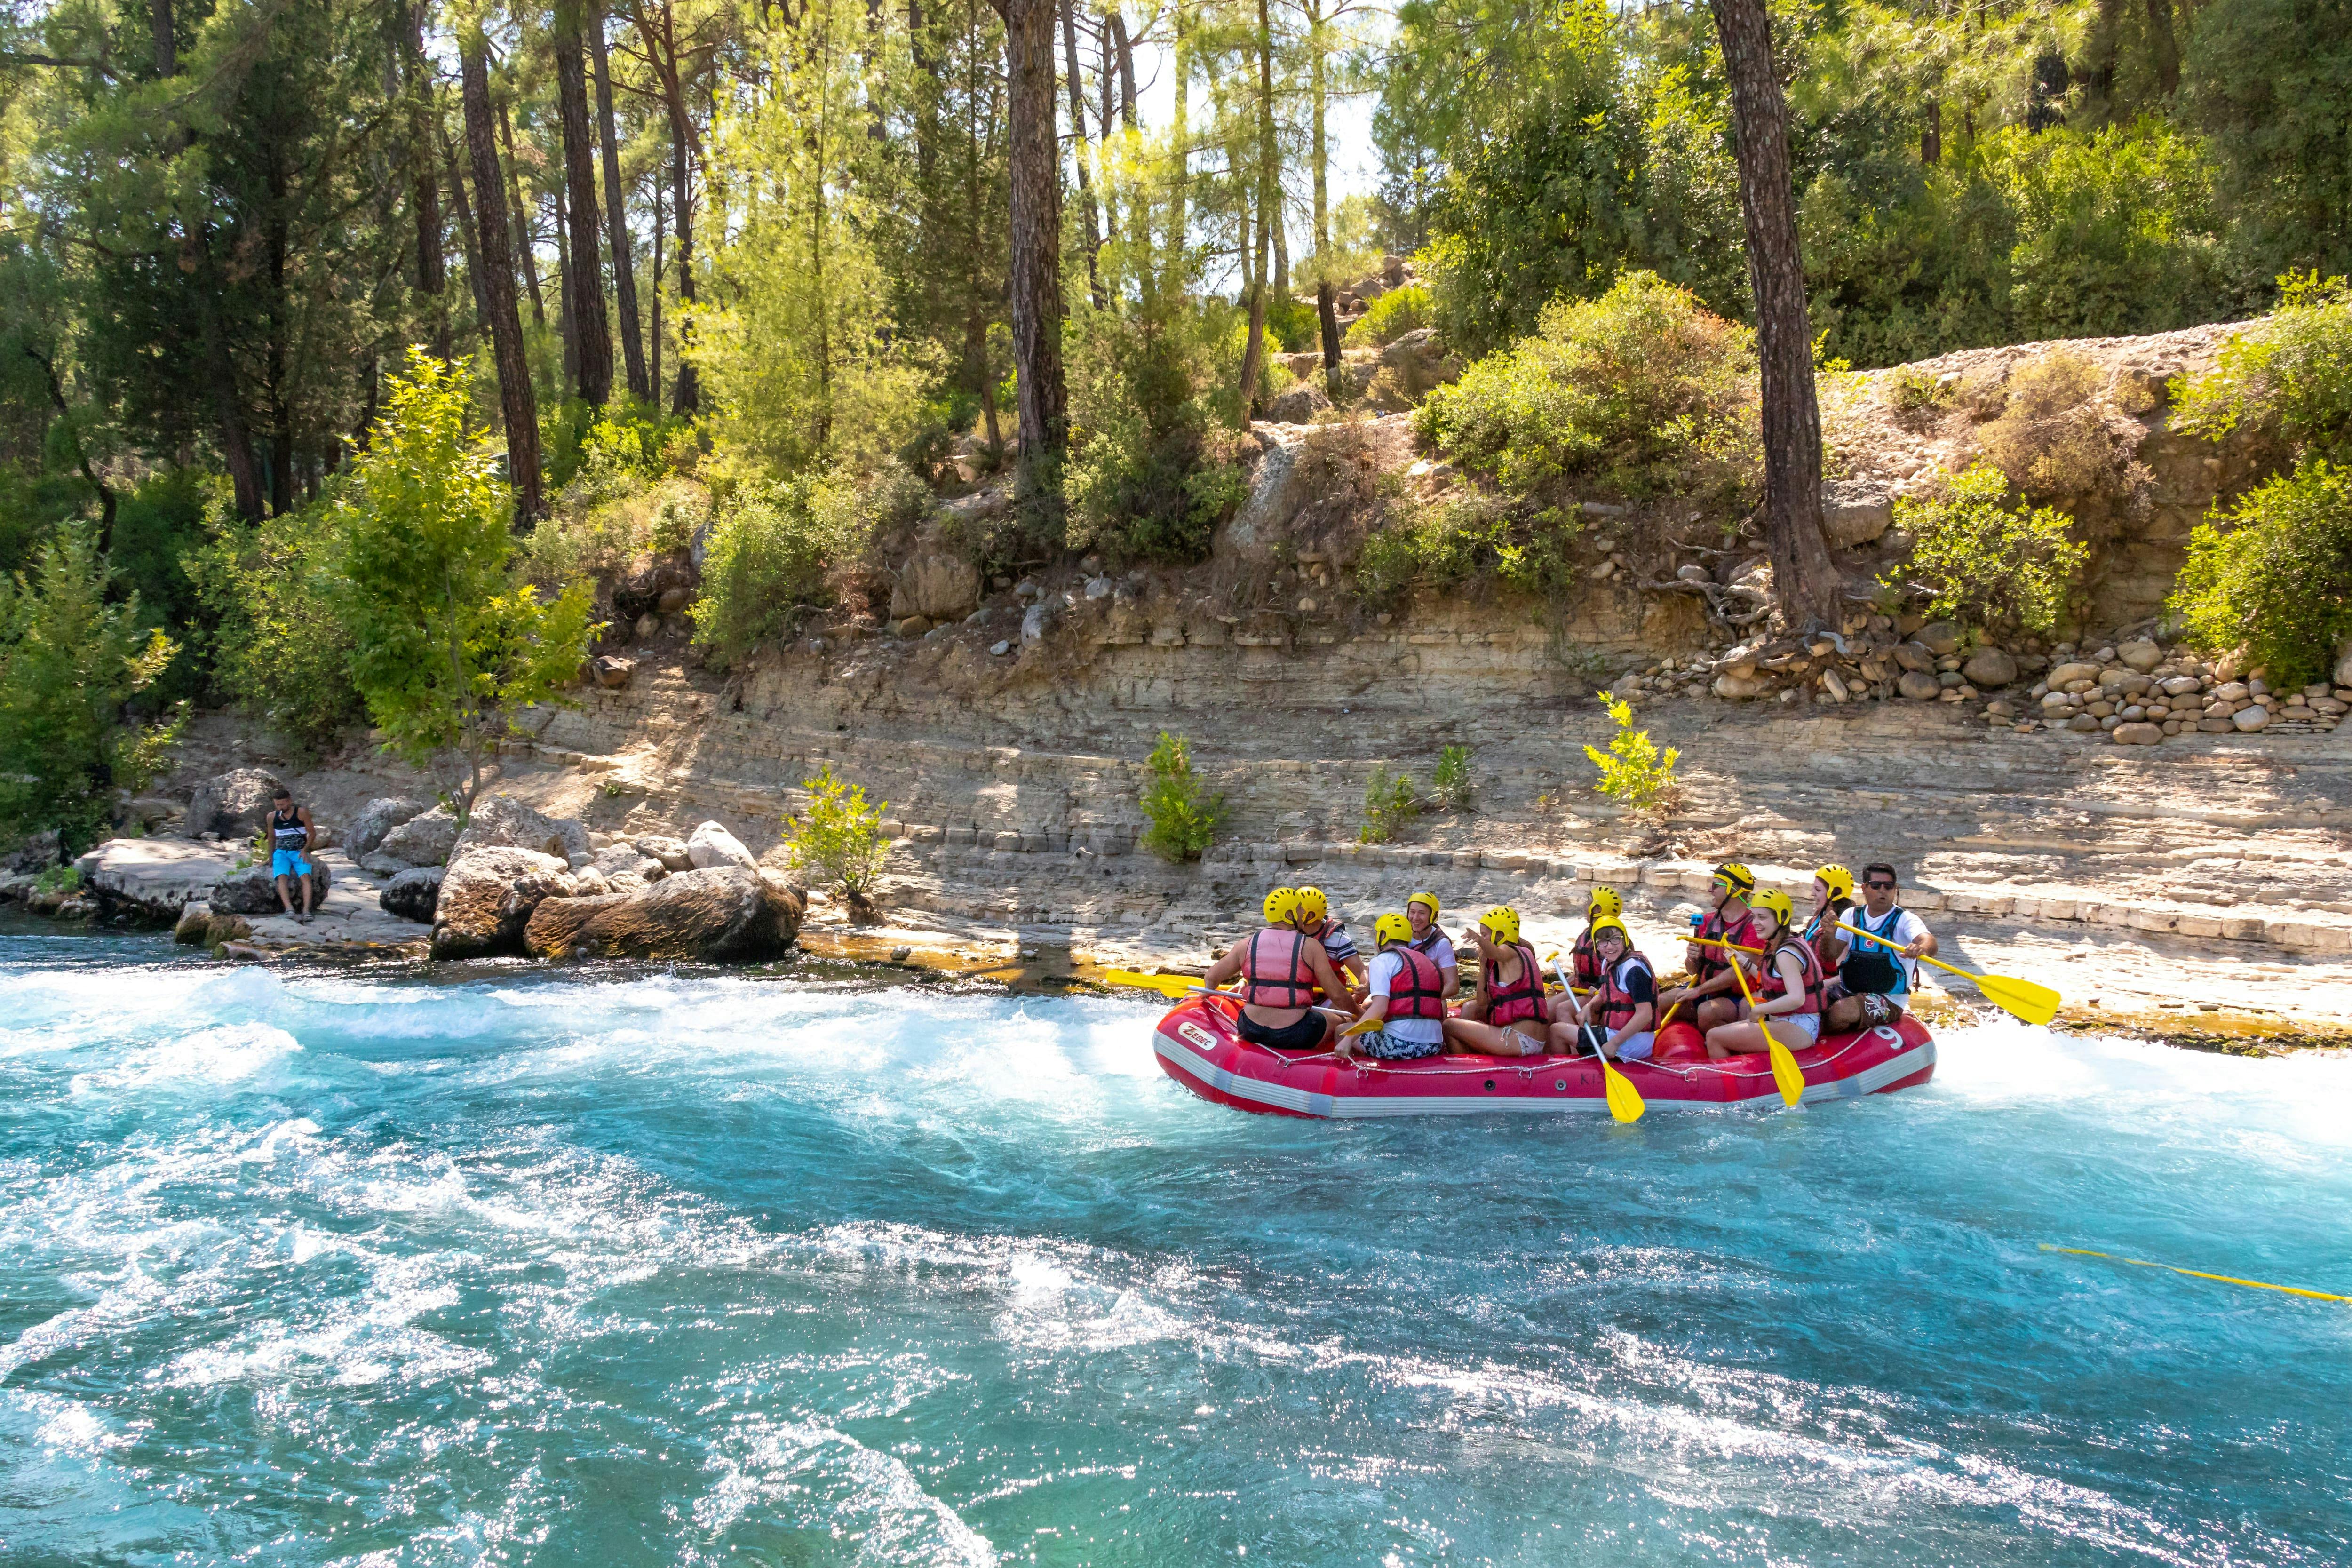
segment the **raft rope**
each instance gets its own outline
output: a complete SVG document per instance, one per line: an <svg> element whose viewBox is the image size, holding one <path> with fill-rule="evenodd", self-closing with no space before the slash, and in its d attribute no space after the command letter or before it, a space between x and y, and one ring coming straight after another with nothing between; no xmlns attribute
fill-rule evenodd
<svg viewBox="0 0 2352 1568"><path fill-rule="evenodd" d="M2131 1266L2160 1269L2189 1277L2228 1283L2242 1287L2280 1292L2305 1298L2352 1304L2352 1297L2280 1284L2259 1281L2125 1257L2102 1251L2042 1243L2039 1248L2044 1252L2090 1257L2121 1262Z"/></svg>

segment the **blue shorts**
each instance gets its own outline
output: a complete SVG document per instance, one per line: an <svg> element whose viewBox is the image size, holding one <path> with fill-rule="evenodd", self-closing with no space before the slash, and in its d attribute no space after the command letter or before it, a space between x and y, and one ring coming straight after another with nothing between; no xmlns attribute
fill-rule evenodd
<svg viewBox="0 0 2352 1568"><path fill-rule="evenodd" d="M275 878L310 875L313 868L298 850L278 849L272 852L271 876Z"/></svg>

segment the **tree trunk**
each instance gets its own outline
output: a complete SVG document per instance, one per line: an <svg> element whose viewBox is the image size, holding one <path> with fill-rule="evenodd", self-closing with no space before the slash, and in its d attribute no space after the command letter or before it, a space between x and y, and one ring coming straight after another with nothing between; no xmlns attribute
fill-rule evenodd
<svg viewBox="0 0 2352 1568"><path fill-rule="evenodd" d="M662 289L664 274L664 244L666 229L661 181L657 177L651 182L654 206L652 229L653 254L652 294L650 299L648 371L651 398L657 409L661 401L662 377Z"/></svg>
<svg viewBox="0 0 2352 1568"><path fill-rule="evenodd" d="M1277 205L1275 138L1271 76L1271 33L1268 0L1257 0L1258 110L1257 186L1254 248L1255 263L1250 280L1248 326L1241 374L1241 402L1248 416L1259 412L1259 384L1265 356L1267 273L1273 214Z"/></svg>
<svg viewBox="0 0 2352 1568"><path fill-rule="evenodd" d="M1942 119L1940 103L1932 99L1923 100L1922 108L1924 120L1921 136L1921 157L1923 163L1931 166L1939 163L1942 150Z"/></svg>
<svg viewBox="0 0 2352 1568"><path fill-rule="evenodd" d="M692 132L676 35L675 11L668 0L664 0L660 12L660 31L656 34L651 18L640 8L635 16L661 86L671 132L672 153L672 205L677 248L674 263L680 307L678 364L671 408L677 415L696 414L699 407L698 379L690 353L691 308L696 300L693 250L690 144Z"/></svg>
<svg viewBox="0 0 2352 1568"><path fill-rule="evenodd" d="M170 0L150 0L150 15L154 71L158 79L165 79L177 75L175 26Z"/></svg>
<svg viewBox="0 0 2352 1568"><path fill-rule="evenodd" d="M1327 135L1328 53L1327 23L1318 0L1309 0L1307 48L1310 69L1311 117L1310 163L1311 168L1313 238L1318 264L1326 262L1330 242L1328 210L1328 147Z"/></svg>
<svg viewBox="0 0 2352 1568"><path fill-rule="evenodd" d="M441 148L452 205L457 218L476 315L477 336L488 333L491 310L485 286L484 267L470 200L453 150L444 136Z"/></svg>
<svg viewBox="0 0 2352 1568"><path fill-rule="evenodd" d="M1060 16L1066 70L1067 95L1072 128L1073 156L1084 224L1089 296L1097 310L1107 303L1098 268L1098 256L1102 244L1102 233L1089 174L1086 115L1074 18L1076 0L1060 0Z"/></svg>
<svg viewBox="0 0 2352 1568"><path fill-rule="evenodd" d="M1120 115L1124 129L1133 133L1139 127L1138 99L1138 83L1131 39L1125 26L1121 10L1114 4L1108 14L1108 23L1114 42L1120 85Z"/></svg>
<svg viewBox="0 0 2352 1568"><path fill-rule="evenodd" d="M507 440L510 480L516 495L516 529L528 532L544 513L536 405L514 295L514 268L505 213L501 204L486 196L478 212L483 291L488 301L488 321ZM488 76L486 40L478 31L467 28L460 33L461 93L475 188L487 194L499 191L502 184Z"/></svg>
<svg viewBox="0 0 2352 1568"><path fill-rule="evenodd" d="M1189 180L1189 79L1191 73L1189 0L1175 0L1173 21L1174 39L1172 67L1174 76L1171 141L1173 163L1171 177L1169 243L1170 279L1174 290L1181 290L1186 282L1186 261L1189 222L1187 208Z"/></svg>
<svg viewBox="0 0 2352 1568"><path fill-rule="evenodd" d="M1318 278L1317 289L1317 302L1327 392L1337 400L1340 384L1340 374L1343 359L1341 336L1336 311L1336 290L1328 276Z"/></svg>
<svg viewBox="0 0 2352 1568"><path fill-rule="evenodd" d="M2160 90L2168 97L2174 95L2179 84L2180 58L2175 30L2171 0L2145 0L2149 24L2150 44Z"/></svg>
<svg viewBox="0 0 2352 1568"><path fill-rule="evenodd" d="M447 361L453 352L446 293L445 227L439 202L438 151L427 128L425 109L432 84L422 48L422 5L403 0L402 62L408 101L407 145L417 250L416 286L432 325L431 350L436 356Z"/></svg>
<svg viewBox="0 0 2352 1568"><path fill-rule="evenodd" d="M554 10L553 47L559 118L564 164L565 211L569 261L565 302L575 344L581 395L593 407L609 402L613 375L613 348L604 294L595 177L597 141L590 124L583 36L585 0L560 0Z"/></svg>
<svg viewBox="0 0 2352 1568"><path fill-rule="evenodd" d="M1766 535L1783 618L1792 629L1814 621L1833 625L1843 584L1823 540L1821 492L1822 442L1805 289L1781 89L1773 63L1766 0L1710 0L1728 77L1761 369Z"/></svg>
<svg viewBox="0 0 2352 1568"><path fill-rule="evenodd" d="M607 220L626 383L630 395L642 401L651 396L640 324L625 203L626 189L621 173L602 12L593 17L588 32L593 71Z"/></svg>
<svg viewBox="0 0 2352 1568"><path fill-rule="evenodd" d="M571 252L567 238L564 182L559 178L553 184L551 195L555 211L554 229L557 237L558 286L558 327L562 351L562 398L572 398L581 396L579 342L575 319L572 310L572 295Z"/></svg>
<svg viewBox="0 0 2352 1568"><path fill-rule="evenodd" d="M502 132L506 163L505 185L513 216L515 249L530 300L535 325L543 325L545 320L542 290L536 263L534 226L522 196L509 108L502 99L498 105L499 126Z"/></svg>
<svg viewBox="0 0 2352 1568"><path fill-rule="evenodd" d="M992 0L1005 22L1009 87L1010 297L1020 444L1016 488L1034 529L1055 538L1061 510L1061 468L1066 437L1066 393L1061 349L1062 294L1059 267L1061 208L1055 99L1054 40L1055 0Z"/></svg>

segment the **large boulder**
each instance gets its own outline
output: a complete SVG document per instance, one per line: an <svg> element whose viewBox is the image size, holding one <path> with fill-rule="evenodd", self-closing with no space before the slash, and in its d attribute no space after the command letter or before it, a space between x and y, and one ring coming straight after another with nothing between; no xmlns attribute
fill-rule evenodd
<svg viewBox="0 0 2352 1568"><path fill-rule="evenodd" d="M404 797L380 797L368 801L352 818L341 845L355 860L376 851L392 830L425 813L425 804Z"/></svg>
<svg viewBox="0 0 2352 1568"><path fill-rule="evenodd" d="M436 959L470 958L522 952L524 930L535 909L547 898L568 898L577 889L563 859L536 850L508 846L474 848L451 863L441 882L434 917L431 954Z"/></svg>
<svg viewBox="0 0 2352 1568"><path fill-rule="evenodd" d="M380 909L394 917L426 924L432 924L446 868L437 866L411 868L394 876L379 893Z"/></svg>
<svg viewBox="0 0 2352 1568"><path fill-rule="evenodd" d="M675 837L660 835L639 835L632 840L635 848L644 856L656 860L669 871L680 871L693 868L687 844Z"/></svg>
<svg viewBox="0 0 2352 1568"><path fill-rule="evenodd" d="M28 837L0 858L0 869L14 873L37 875L60 864L60 836L54 830L44 830Z"/></svg>
<svg viewBox="0 0 2352 1568"><path fill-rule="evenodd" d="M1884 489L1869 481L1831 480L1822 485L1824 533L1832 548L1853 548L1874 541L1886 532L1892 524L1892 496Z"/></svg>
<svg viewBox="0 0 2352 1568"><path fill-rule="evenodd" d="M647 885L658 880L667 874L668 868L662 860L645 854L634 844L622 840L595 852L591 860L591 868L608 879L617 876L633 875Z"/></svg>
<svg viewBox="0 0 2352 1568"><path fill-rule="evenodd" d="M794 942L804 906L803 895L777 875L727 865L675 874L641 893L540 901L523 932L526 949L537 958L604 957L661 961L757 962L779 956Z"/></svg>
<svg viewBox="0 0 2352 1568"><path fill-rule="evenodd" d="M2333 671L2333 684L2339 688L2352 688L2352 642L2347 642L2340 653Z"/></svg>
<svg viewBox="0 0 2352 1568"><path fill-rule="evenodd" d="M477 801L466 829L455 840L448 858L453 862L477 847L517 847L533 849L569 861L590 852L586 828L575 819L550 818L526 804L505 795L495 795Z"/></svg>
<svg viewBox="0 0 2352 1568"><path fill-rule="evenodd" d="M1380 356L1380 365L1391 373L1400 388L1416 404L1435 387L1459 379L1464 363L1445 352L1433 329L1425 327L1407 331L1382 347Z"/></svg>
<svg viewBox="0 0 2352 1568"><path fill-rule="evenodd" d="M276 775L258 768L237 768L205 780L196 787L184 819L184 833L191 838L210 833L230 841L250 838L259 832L281 782Z"/></svg>
<svg viewBox="0 0 2352 1568"><path fill-rule="evenodd" d="M747 869L756 869L756 859L743 844L722 825L715 821L704 821L689 834L687 849L691 867L699 869L721 866L733 866Z"/></svg>
<svg viewBox="0 0 2352 1568"><path fill-rule="evenodd" d="M1897 683L1897 689L1904 698L1914 700L1932 700L1939 698L1942 689L1933 675L1915 670L1904 672Z"/></svg>
<svg viewBox="0 0 2352 1568"><path fill-rule="evenodd" d="M960 619L978 606L982 584L980 569L962 551L949 546L929 530L899 568L892 590L889 616L896 621L917 616L938 623Z"/></svg>
<svg viewBox="0 0 2352 1568"><path fill-rule="evenodd" d="M374 857L368 858L372 865L375 858L404 866L442 865L448 859L457 838L457 825L453 813L444 805L417 816L388 830L377 847Z"/></svg>
<svg viewBox="0 0 2352 1568"><path fill-rule="evenodd" d="M1306 380L1284 391L1266 406L1265 417L1271 422L1286 424L1307 424L1316 415L1332 407L1331 401L1318 381Z"/></svg>
<svg viewBox="0 0 2352 1568"><path fill-rule="evenodd" d="M278 915L283 910L267 861L245 868L229 871L215 881L207 898L214 913L255 916ZM314 911L323 902L332 880L323 859L314 858L310 859L312 889L310 903ZM289 888L289 895L298 910L301 902L299 888Z"/></svg>
<svg viewBox="0 0 2352 1568"><path fill-rule="evenodd" d="M1971 655L1962 667L1962 677L1972 686L1981 689L1998 689L2013 683L2019 677L2020 671L2015 658L2004 650L1990 647L1980 648Z"/></svg>

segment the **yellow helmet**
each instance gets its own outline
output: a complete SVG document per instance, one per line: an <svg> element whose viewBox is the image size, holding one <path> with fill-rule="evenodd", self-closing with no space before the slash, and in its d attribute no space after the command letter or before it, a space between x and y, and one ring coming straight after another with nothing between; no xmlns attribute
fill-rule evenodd
<svg viewBox="0 0 2352 1568"><path fill-rule="evenodd" d="M1384 913L1377 917L1372 926L1376 944L1383 947L1393 942L1411 942L1412 929L1409 920L1402 913Z"/></svg>
<svg viewBox="0 0 2352 1568"><path fill-rule="evenodd" d="M1438 895L1429 891L1416 891L1407 900L1407 910L1414 903L1425 904L1433 923L1442 912Z"/></svg>
<svg viewBox="0 0 2352 1568"><path fill-rule="evenodd" d="M1498 940L1506 943L1516 943L1520 939L1520 920L1516 910L1507 906L1497 906L1491 908L1479 917L1478 925Z"/></svg>
<svg viewBox="0 0 2352 1568"><path fill-rule="evenodd" d="M1612 915L1605 915L1596 919L1591 924L1590 934L1596 943L1604 934L1614 932L1630 949L1632 945L1631 934L1622 921Z"/></svg>
<svg viewBox="0 0 2352 1568"><path fill-rule="evenodd" d="M1838 864L1827 864L1816 868L1815 879L1826 885L1833 898L1852 900L1854 883L1853 873L1848 868Z"/></svg>
<svg viewBox="0 0 2352 1568"><path fill-rule="evenodd" d="M1756 879L1750 868L1743 863L1728 862L1717 866L1713 874L1715 881L1725 885L1731 893L1744 897L1756 888Z"/></svg>
<svg viewBox="0 0 2352 1568"><path fill-rule="evenodd" d="M1747 900L1751 909L1769 914L1780 927L1786 927L1793 921L1794 910L1792 902L1787 894L1772 888L1753 892Z"/></svg>
<svg viewBox="0 0 2352 1568"><path fill-rule="evenodd" d="M1588 897L1587 916L1597 925L1601 919L1621 916L1622 911L1622 898L1612 887L1601 886L1594 889Z"/></svg>
<svg viewBox="0 0 2352 1568"><path fill-rule="evenodd" d="M1267 893L1263 905L1264 918L1270 926L1289 925L1299 917L1299 897L1297 889L1287 887L1279 887Z"/></svg>
<svg viewBox="0 0 2352 1568"><path fill-rule="evenodd" d="M1304 919L1328 919L1329 912L1328 901L1323 891L1316 887L1300 887L1297 891L1298 914Z"/></svg>

